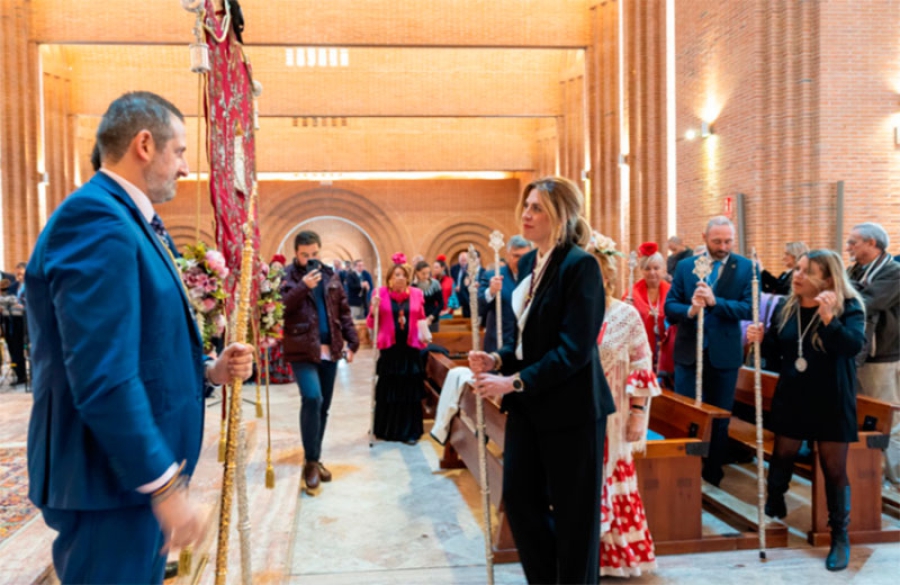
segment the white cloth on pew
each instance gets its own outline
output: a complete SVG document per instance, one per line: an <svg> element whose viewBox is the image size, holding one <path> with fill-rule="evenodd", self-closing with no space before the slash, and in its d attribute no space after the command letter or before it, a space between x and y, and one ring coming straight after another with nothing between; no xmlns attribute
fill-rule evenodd
<svg viewBox="0 0 900 585"><path fill-rule="evenodd" d="M442 445L446 442L449 433L451 422L459 409L459 402L466 383L474 382L473 372L467 367L459 366L449 370L443 385L435 415L434 424L430 435Z"/></svg>

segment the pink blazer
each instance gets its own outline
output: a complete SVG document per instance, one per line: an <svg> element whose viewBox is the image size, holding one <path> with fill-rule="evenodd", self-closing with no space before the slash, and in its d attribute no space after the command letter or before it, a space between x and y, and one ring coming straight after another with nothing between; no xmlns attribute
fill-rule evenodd
<svg viewBox="0 0 900 585"><path fill-rule="evenodd" d="M378 290L380 315L379 320L379 330L377 334L377 347L383 350L395 345L396 341L392 304L387 287L380 287ZM410 296L409 300L410 308L408 317L409 323L408 346L424 350L425 346L419 339L418 328L418 322L426 319L424 308L424 296L422 291L416 287L409 287ZM374 313L370 312L367 318L367 324L370 329L374 327Z"/></svg>

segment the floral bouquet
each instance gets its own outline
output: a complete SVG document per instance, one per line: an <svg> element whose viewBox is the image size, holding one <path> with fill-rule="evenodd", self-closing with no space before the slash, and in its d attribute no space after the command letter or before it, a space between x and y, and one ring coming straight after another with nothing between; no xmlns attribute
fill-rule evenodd
<svg viewBox="0 0 900 585"><path fill-rule="evenodd" d="M275 256L270 264L261 263L259 276L259 299L257 303L259 311L259 350L271 348L276 345L283 337L284 306L281 300L280 288L284 270L284 258L280 256Z"/></svg>
<svg viewBox="0 0 900 585"><path fill-rule="evenodd" d="M196 311L196 315L204 346L204 351L208 352L212 350L212 338L222 335L226 325L225 308L226 293L223 285L230 272L221 253L213 249L208 249L206 243L200 242L193 246L186 246L184 255L176 260L190 302Z"/></svg>

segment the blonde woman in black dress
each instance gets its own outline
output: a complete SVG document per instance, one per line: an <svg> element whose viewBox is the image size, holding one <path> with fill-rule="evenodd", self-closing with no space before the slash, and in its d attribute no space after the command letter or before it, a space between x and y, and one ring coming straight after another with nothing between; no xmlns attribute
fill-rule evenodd
<svg viewBox="0 0 900 585"><path fill-rule="evenodd" d="M826 493L831 533L831 547L826 560L826 569L833 571L845 569L849 561L850 486L846 466L849 443L858 440L855 389L856 368L854 357L861 351L864 341L864 307L858 294L849 282L840 256L831 250L813 250L799 258L792 277L792 293L776 308L770 328L763 334L763 325L751 325L748 330L748 342L762 341L762 353L766 369L779 372L779 378L771 408L771 428L776 434L774 450L768 473L768 495L765 507L766 515L783 518L787 513L784 495L789 486L794 461L802 441L815 441L826 484Z"/></svg>

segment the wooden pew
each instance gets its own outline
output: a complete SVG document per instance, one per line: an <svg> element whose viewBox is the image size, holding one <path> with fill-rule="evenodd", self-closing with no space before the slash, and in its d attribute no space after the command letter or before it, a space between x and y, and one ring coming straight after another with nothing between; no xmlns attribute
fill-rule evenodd
<svg viewBox="0 0 900 585"><path fill-rule="evenodd" d="M723 535L704 535L702 529L703 483L701 477L702 459L708 452L713 421L730 416L729 412L707 404L696 405L694 400L676 394L669 390L663 390L663 394L651 400L649 428L666 439L647 441L646 453L634 455L639 488L657 555L678 554L755 548L758 543L757 531L742 527L738 533ZM768 547L787 547L787 529L783 525L771 524L766 527Z"/></svg>
<svg viewBox="0 0 900 585"><path fill-rule="evenodd" d="M709 405L696 406L692 400L665 390L662 395L653 399L650 411L650 428L667 438L648 442L646 452L635 458L639 486L657 554L670 554L755 548L758 540L755 532L721 536L704 536L702 530L701 457L707 455L713 420L730 416L728 412ZM504 445L505 414L500 412L498 403L484 401L486 433L489 438L488 470L492 503L498 511L499 522L492 537L496 562L513 562L518 558L505 516L502 499L502 456ZM445 469L469 467L478 482L477 440L475 434L476 409L475 396L467 386L460 400L460 413L453 420L440 465ZM445 356L431 353L426 370L430 383L442 386L448 371L456 364ZM766 534L771 547L787 546L787 530L782 524L774 524Z"/></svg>
<svg viewBox="0 0 900 585"><path fill-rule="evenodd" d="M859 427L859 441L850 444L847 461L847 471L852 488L851 515L849 530L851 542L855 544L891 542L900 542L900 530L882 528L882 450L888 442L892 417L898 408L888 403L863 396L857 396L857 416ZM807 540L814 546L830 544L830 530L827 524L827 509L824 478L818 460L818 453L814 450L811 463L795 462L795 473L812 480L812 523ZM748 449L756 451L756 433L754 424L732 416L729 427L729 438ZM735 395L735 402L754 406L754 370L744 366L739 372ZM763 411L769 412L779 376L772 372L762 372ZM763 436L765 458L770 459L774 446L774 433L765 428Z"/></svg>

